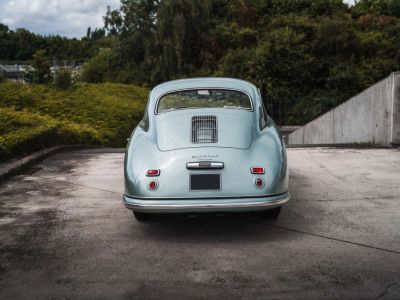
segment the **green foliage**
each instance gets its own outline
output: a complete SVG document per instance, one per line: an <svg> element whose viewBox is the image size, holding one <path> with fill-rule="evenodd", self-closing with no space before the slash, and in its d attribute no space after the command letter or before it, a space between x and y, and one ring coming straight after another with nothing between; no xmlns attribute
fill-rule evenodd
<svg viewBox="0 0 400 300"><path fill-rule="evenodd" d="M26 75L26 76L25 80L32 83L39 83L37 84L49 83L52 79L52 75L48 61L45 50L38 50L33 56L33 61L32 59L31 65L33 69L29 71Z"/></svg>
<svg viewBox="0 0 400 300"><path fill-rule="evenodd" d="M128 0L121 0L120 8L115 10L108 9L104 18L104 28L92 30L88 28L86 37L80 40L38 36L23 30L12 31L0 23L0 58L29 59L37 49L45 49L49 57L61 59L66 57L82 61L88 57L81 78L86 82L110 82L132 83L148 86L176 78L200 76L233 76L253 81L265 90L268 113L281 124L299 124L307 122L395 71L400 70L400 0L358 0L353 7L340 0Z"/></svg>
<svg viewBox="0 0 400 300"><path fill-rule="evenodd" d="M87 59L91 57L97 52L100 47L109 47L113 45L114 41L112 37L105 36L105 30L101 28L99 29L90 30L89 35L80 39L63 37L56 35L44 36L33 33L25 29L10 30L8 26L0 23L0 61L27 61L31 60L35 52L41 49L46 51L49 58L61 61L68 61L71 63L82 63Z"/></svg>
<svg viewBox="0 0 400 300"><path fill-rule="evenodd" d="M115 55L110 64L117 80L142 84L153 84L176 78L194 76L222 76L243 78L255 83L266 90L268 112L281 124L298 124L305 123L335 106L392 72L400 69L400 18L398 12L399 0L360 0L352 7L339 0L229 0L197 1L178 0L174 1L123 0L119 9L113 11L109 10L105 18L106 31L118 39L120 45L115 48Z"/></svg>
<svg viewBox="0 0 400 300"><path fill-rule="evenodd" d="M201 47L199 36L203 33L210 18L210 0L170 0L160 1L140 0L136 1L128 0L122 0L120 9L106 12L105 25L109 33L119 37L119 46L116 50L115 61L117 72L122 72L120 79L142 84L150 84L162 81L166 78L174 78L195 72L201 67L200 55Z"/></svg>
<svg viewBox="0 0 400 300"><path fill-rule="evenodd" d="M115 53L110 49L105 49L100 51L97 55L91 58L85 65L81 75L81 79L83 82L94 83L98 83L106 81L115 81L115 77L113 77L113 63L115 59Z"/></svg>
<svg viewBox="0 0 400 300"><path fill-rule="evenodd" d="M63 37L56 35L44 36L30 32L25 29L10 30L7 26L0 23L0 61L7 61L11 62L16 61L30 61L37 50L45 50L48 57L52 60L65 62L66 61L72 64L81 64L97 53L99 48L103 48L112 47L115 42L113 37L105 35L105 30L102 28L97 28L89 31L87 36L80 39Z"/></svg>
<svg viewBox="0 0 400 300"><path fill-rule="evenodd" d="M393 16L400 17L400 1L396 0L360 0L356 1L353 12L356 16L366 15L367 14L380 15Z"/></svg>
<svg viewBox="0 0 400 300"><path fill-rule="evenodd" d="M5 80L6 82L6 79L0 72L0 83L4 82Z"/></svg>
<svg viewBox="0 0 400 300"><path fill-rule="evenodd" d="M124 146L132 130L141 119L146 103L148 90L143 88L130 85L114 84L109 83L101 84L80 84L72 89L64 90L57 89L49 85L22 85L9 82L0 84L0 162L17 155L26 154L45 147L63 144L87 144L120 147Z"/></svg>
<svg viewBox="0 0 400 300"><path fill-rule="evenodd" d="M71 88L73 84L72 71L66 68L61 68L55 73L54 84L57 88L65 90Z"/></svg>

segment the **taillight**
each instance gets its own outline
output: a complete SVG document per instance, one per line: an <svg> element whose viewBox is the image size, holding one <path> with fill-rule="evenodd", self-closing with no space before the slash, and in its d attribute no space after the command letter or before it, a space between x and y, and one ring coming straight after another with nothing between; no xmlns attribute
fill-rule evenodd
<svg viewBox="0 0 400 300"><path fill-rule="evenodd" d="M160 174L160 169L151 169L153 170L149 170L146 172L146 176L150 177L159 176Z"/></svg>
<svg viewBox="0 0 400 300"><path fill-rule="evenodd" d="M263 174L265 173L265 169L262 167L251 167L250 169L252 174Z"/></svg>
<svg viewBox="0 0 400 300"><path fill-rule="evenodd" d="M254 184L255 184L257 188L262 188L264 185L264 183L263 179L259 178L257 178L254 180Z"/></svg>
<svg viewBox="0 0 400 300"><path fill-rule="evenodd" d="M148 185L148 189L151 190L156 190L158 187L158 183L155 181L151 181Z"/></svg>

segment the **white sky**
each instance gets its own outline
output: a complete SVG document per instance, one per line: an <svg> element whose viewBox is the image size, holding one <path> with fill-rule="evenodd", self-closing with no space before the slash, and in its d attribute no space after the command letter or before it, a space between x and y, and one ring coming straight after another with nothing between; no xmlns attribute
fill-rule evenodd
<svg viewBox="0 0 400 300"><path fill-rule="evenodd" d="M6 24L12 29L21 28L25 28L33 32L47 35L52 34L56 34L64 36L80 38L86 34L87 27L95 28L103 26L102 16L105 15L108 4L112 8L119 7L120 0L0 0L0 23Z"/></svg>
<svg viewBox="0 0 400 300"><path fill-rule="evenodd" d="M21 28L25 28L33 32L46 35L60 35L70 37L82 37L86 35L86 31L89 26L93 29L97 27L103 27L103 22L102 17L106 12L106 8L108 5L112 8L118 8L120 0L0 0L0 23L6 24L12 29ZM348 3L354 3L354 0L344 0Z"/></svg>

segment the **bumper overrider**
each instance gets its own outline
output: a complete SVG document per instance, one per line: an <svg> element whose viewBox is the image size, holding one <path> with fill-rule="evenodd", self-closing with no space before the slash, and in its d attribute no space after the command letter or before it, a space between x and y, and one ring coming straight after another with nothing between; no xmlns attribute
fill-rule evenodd
<svg viewBox="0 0 400 300"><path fill-rule="evenodd" d="M288 192L272 195L252 196L236 197L202 198L143 198L124 195L123 200L125 207L134 211L149 213L166 213L189 212L217 212L252 211L265 210L281 206L287 202L290 198L290 193Z"/></svg>

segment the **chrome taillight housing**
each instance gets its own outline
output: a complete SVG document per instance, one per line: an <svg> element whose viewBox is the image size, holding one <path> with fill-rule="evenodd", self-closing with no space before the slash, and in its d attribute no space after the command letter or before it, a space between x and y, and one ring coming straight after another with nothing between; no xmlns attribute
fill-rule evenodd
<svg viewBox="0 0 400 300"><path fill-rule="evenodd" d="M265 169L262 167L251 167L250 170L252 174L265 174Z"/></svg>
<svg viewBox="0 0 400 300"><path fill-rule="evenodd" d="M150 177L159 176L160 174L160 169L149 169L151 170L147 170L146 175L146 176Z"/></svg>

